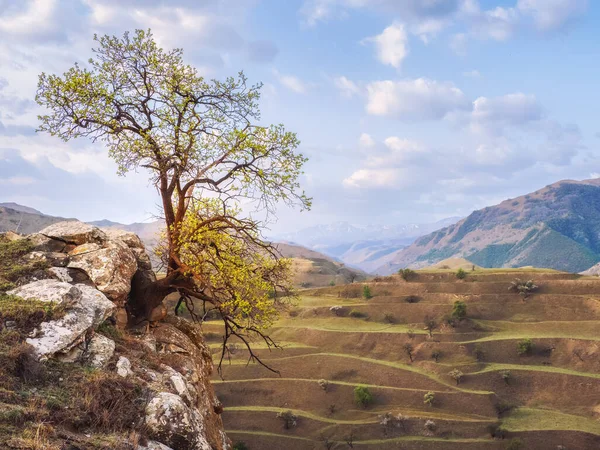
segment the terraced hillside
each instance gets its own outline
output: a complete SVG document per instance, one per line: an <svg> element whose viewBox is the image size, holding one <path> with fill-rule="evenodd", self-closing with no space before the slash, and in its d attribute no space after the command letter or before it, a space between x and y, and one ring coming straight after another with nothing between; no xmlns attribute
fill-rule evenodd
<svg viewBox="0 0 600 450"><path fill-rule="evenodd" d="M214 379L216 391L225 408L223 418L230 437L252 450L333 448L390 449L596 449L600 448L600 279L552 271L484 270L469 272L463 281L449 271L419 272L409 283L397 276L379 278L368 284L373 298L362 298L364 285L359 284L304 290L298 305L271 330L272 336L284 344L284 350L257 350L267 363L281 372L279 376L256 364L246 365L247 353L239 346L228 365L224 365L224 379ZM525 279L533 278L539 289L526 298L507 289L516 276ZM363 385L373 398L362 406L356 405L355 387ZM217 350L219 326L216 321L203 325ZM451 313L456 301L466 304L466 319L452 318ZM435 319L431 338L423 322L426 317ZM431 406L423 401L428 394L433 397ZM279 415L287 417L288 429Z"/></svg>

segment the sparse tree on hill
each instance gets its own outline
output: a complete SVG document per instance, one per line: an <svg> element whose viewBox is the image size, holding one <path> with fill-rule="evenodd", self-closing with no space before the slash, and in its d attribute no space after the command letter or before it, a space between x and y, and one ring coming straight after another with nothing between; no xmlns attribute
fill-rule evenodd
<svg viewBox="0 0 600 450"><path fill-rule="evenodd" d="M364 386L357 386L354 390L354 395L355 403L359 406L365 408L373 402L374 398L368 387Z"/></svg>
<svg viewBox="0 0 600 450"><path fill-rule="evenodd" d="M449 374L455 381L457 386L458 385L459 385L462 380L464 376L463 372L462 372L458 369L454 368Z"/></svg>
<svg viewBox="0 0 600 450"><path fill-rule="evenodd" d="M455 301L453 305L453 307L451 315L452 319L459 320L459 321L465 319L467 315L467 306L465 302L461 301Z"/></svg>
<svg viewBox="0 0 600 450"><path fill-rule="evenodd" d="M436 364L438 362L442 355L442 352L438 349L434 349L431 354L431 358L435 360Z"/></svg>
<svg viewBox="0 0 600 450"><path fill-rule="evenodd" d="M531 339L524 339L517 344L517 353L520 355L530 355L533 351L534 345Z"/></svg>
<svg viewBox="0 0 600 450"><path fill-rule="evenodd" d="M509 290L518 292L522 297L523 301L533 292L539 289L539 286L534 283L533 280L529 280L525 281L518 278L516 278L509 287Z"/></svg>
<svg viewBox="0 0 600 450"><path fill-rule="evenodd" d="M414 348L411 343L408 343L408 342L403 345L403 348L405 352L409 358L412 363L413 360L413 356Z"/></svg>
<svg viewBox="0 0 600 450"><path fill-rule="evenodd" d="M480 362L484 360L485 356L485 351L484 351L482 346L478 343L474 345L473 354L478 362Z"/></svg>
<svg viewBox="0 0 600 450"><path fill-rule="evenodd" d="M283 427L287 430L297 426L298 417L290 411L289 410L284 412L280 412L277 414L277 418L281 419L283 423Z"/></svg>
<svg viewBox="0 0 600 450"><path fill-rule="evenodd" d="M261 231L279 203L309 208L312 201L300 191L299 180L306 158L296 151L300 141L281 125L259 126L260 85L249 86L244 75L222 81L204 79L195 68L184 63L182 49L166 50L159 47L150 31L137 30L133 35L95 37L97 47L87 66L75 65L62 75L40 74L36 100L47 112L40 116L40 130L67 141L82 137L103 143L116 163L120 174L141 170L147 171L161 198L165 230L161 255L166 267L166 277L157 281L134 280L128 309L136 319L146 319L168 294L177 291L193 317L198 318L197 302L217 308L224 323L224 339L219 368L225 355L229 338L235 336L245 343L252 359L262 363L249 346L249 337L258 335L270 348L277 345L263 331L276 319L281 297L292 293L291 265L272 244L261 237ZM247 206L255 205L264 217L262 222L243 214L239 206L242 201Z"/></svg>
<svg viewBox="0 0 600 450"><path fill-rule="evenodd" d="M403 280L407 281L407 282L416 277L417 273L413 270L409 268L403 268L398 271L398 273L401 277Z"/></svg>
<svg viewBox="0 0 600 450"><path fill-rule="evenodd" d="M367 300L371 299L373 296L370 288L368 285L364 285L363 288L363 298L365 298Z"/></svg>
<svg viewBox="0 0 600 450"><path fill-rule="evenodd" d="M320 439L321 443L322 441L325 448L325 449L329 450L333 448L336 444L335 441L330 440L330 438L325 436L326 435L321 434Z"/></svg>
<svg viewBox="0 0 600 450"><path fill-rule="evenodd" d="M437 322L433 317L427 316L424 319L424 324L425 328L428 332L430 338L433 337L433 331L438 327L438 323Z"/></svg>
<svg viewBox="0 0 600 450"><path fill-rule="evenodd" d="M512 378L512 376L510 370L505 370L501 372L501 376L506 385L509 385Z"/></svg>
<svg viewBox="0 0 600 450"><path fill-rule="evenodd" d="M460 268L459 268L456 273L456 278L461 280L466 278L467 277L467 273L464 269Z"/></svg>
<svg viewBox="0 0 600 450"><path fill-rule="evenodd" d="M435 393L431 391L428 391L424 396L424 403L428 405L429 406L433 406L433 405L435 401Z"/></svg>
<svg viewBox="0 0 600 450"><path fill-rule="evenodd" d="M351 429L350 434L345 437L344 439L346 443L349 448L354 448L354 441L356 438L355 434L353 429Z"/></svg>

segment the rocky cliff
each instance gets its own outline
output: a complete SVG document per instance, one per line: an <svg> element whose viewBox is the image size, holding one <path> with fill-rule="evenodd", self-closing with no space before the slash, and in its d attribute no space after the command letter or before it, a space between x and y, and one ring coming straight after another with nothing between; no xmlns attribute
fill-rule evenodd
<svg viewBox="0 0 600 450"><path fill-rule="evenodd" d="M213 368L211 357L198 326L177 317L160 314L164 319L152 325L126 329L126 304L133 276L154 277L148 256L141 241L135 234L121 231L104 231L90 225L72 221L52 224L38 233L22 236L11 233L0 234L0 448L39 449L223 450L230 447L220 419L222 408L209 381Z"/></svg>

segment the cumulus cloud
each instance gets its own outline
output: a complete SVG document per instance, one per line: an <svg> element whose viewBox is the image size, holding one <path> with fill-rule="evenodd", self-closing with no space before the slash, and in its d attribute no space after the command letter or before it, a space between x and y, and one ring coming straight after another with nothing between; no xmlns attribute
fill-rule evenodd
<svg viewBox="0 0 600 450"><path fill-rule="evenodd" d="M390 188L396 186L400 178L400 171L394 168L388 169L381 169L359 169L343 180L343 186L349 188L365 188L369 189L374 188Z"/></svg>
<svg viewBox="0 0 600 450"><path fill-rule="evenodd" d="M555 30L580 17L587 11L589 4L589 0L518 0L517 7L523 14L531 16L537 28L543 31Z"/></svg>
<svg viewBox="0 0 600 450"><path fill-rule="evenodd" d="M412 80L393 81L389 80L372 82L367 85L367 92L368 96L366 109L369 114L379 116L387 116L409 121L420 120L433 120L442 118L452 111L470 109L470 103L463 92L450 82L439 82L422 78Z"/></svg>
<svg viewBox="0 0 600 450"><path fill-rule="evenodd" d="M340 91L341 95L347 98L351 98L355 96L355 95L359 95L361 91L358 85L344 76L340 76L333 79L334 86Z"/></svg>
<svg viewBox="0 0 600 450"><path fill-rule="evenodd" d="M399 23L394 23L383 30L381 34L365 39L365 42L372 42L375 46L377 58L382 64L389 65L399 69L403 61L408 54L407 34L404 25Z"/></svg>
<svg viewBox="0 0 600 450"><path fill-rule="evenodd" d="M534 95L528 95L521 93L515 93L493 98L483 97L477 98L473 103L473 109L470 115L471 126L476 129L482 127L486 129L508 126L522 126L535 121L542 119L543 111L542 107Z"/></svg>
<svg viewBox="0 0 600 450"><path fill-rule="evenodd" d="M278 80L281 85L290 90L294 92L299 94L303 94L307 93L309 89L309 85L296 76L287 74L282 74L278 71L274 69L274 74Z"/></svg>
<svg viewBox="0 0 600 450"><path fill-rule="evenodd" d="M375 147L376 144L374 139L368 134L366 133L362 133L359 139L359 147L362 149L369 149Z"/></svg>

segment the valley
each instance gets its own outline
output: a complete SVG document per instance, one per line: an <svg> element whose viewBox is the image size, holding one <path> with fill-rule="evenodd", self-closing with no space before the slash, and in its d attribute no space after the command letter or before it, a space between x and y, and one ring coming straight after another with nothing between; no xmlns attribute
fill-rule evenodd
<svg viewBox="0 0 600 450"><path fill-rule="evenodd" d="M214 377L215 392L225 406L223 418L229 437L253 450L276 448L301 449L344 448L463 449L513 449L597 448L600 444L600 280L556 271L535 269L476 269L460 281L452 269L418 270L408 282L397 275L376 278L369 282L301 291L300 299L270 330L271 336L281 343L282 349L257 348L257 354L280 375L247 360L248 354L240 344L235 345L231 361L223 366L223 379ZM540 288L525 297L507 289L515 278L533 279ZM206 338L216 350L220 328L217 321L203 324ZM373 398L362 406L355 402L356 387L363 386ZM452 319L453 304L458 301L466 304L466 319ZM423 322L427 318L434 320L431 338ZM520 356L518 349L529 339L532 347ZM430 392L434 398L431 406L423 401ZM285 428L287 413L296 424ZM362 295L367 285L373 298Z"/></svg>

